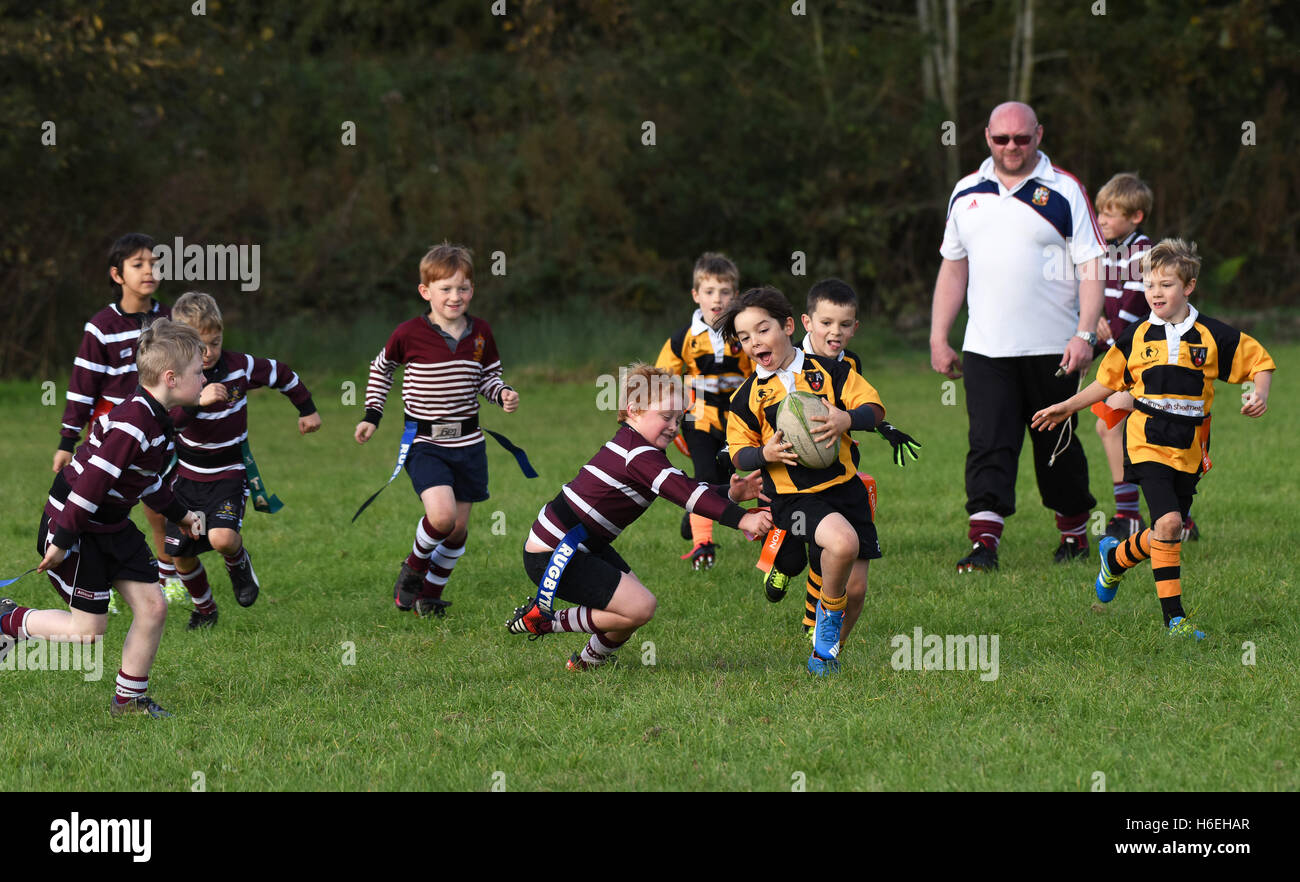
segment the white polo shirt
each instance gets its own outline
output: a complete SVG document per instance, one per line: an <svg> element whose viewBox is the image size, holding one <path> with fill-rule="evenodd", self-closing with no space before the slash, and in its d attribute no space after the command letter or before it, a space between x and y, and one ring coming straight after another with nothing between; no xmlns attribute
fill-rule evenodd
<svg viewBox="0 0 1300 882"><path fill-rule="evenodd" d="M1075 267L1106 253L1086 189L1074 176L1052 165L1042 152L1032 175L1010 191L996 177L992 157L987 158L978 171L959 180L950 199L941 255L948 260L968 259L969 275L967 298L969 316L962 349L991 357L1061 354L1078 327L1079 308Z"/></svg>

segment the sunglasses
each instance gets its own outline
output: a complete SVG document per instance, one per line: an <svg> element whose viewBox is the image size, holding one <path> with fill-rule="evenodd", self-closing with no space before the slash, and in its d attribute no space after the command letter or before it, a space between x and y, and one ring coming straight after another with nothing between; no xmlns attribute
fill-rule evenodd
<svg viewBox="0 0 1300 882"><path fill-rule="evenodd" d="M994 135L990 136L991 141L998 146L1005 146L1013 139L1016 145L1023 147L1029 145L1033 139L1033 135L1028 135L1020 134L1012 136L1003 134L1004 135Z"/></svg>

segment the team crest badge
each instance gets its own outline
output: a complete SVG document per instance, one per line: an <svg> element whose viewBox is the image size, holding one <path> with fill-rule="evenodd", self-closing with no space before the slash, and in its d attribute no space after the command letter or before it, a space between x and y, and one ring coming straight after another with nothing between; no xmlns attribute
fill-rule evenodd
<svg viewBox="0 0 1300 882"><path fill-rule="evenodd" d="M1144 349L1142 357L1146 361L1154 360L1157 356L1157 351L1154 346L1149 345Z"/></svg>
<svg viewBox="0 0 1300 882"><path fill-rule="evenodd" d="M815 392L820 391L824 383L824 374L820 371L810 371L805 373L805 378L810 388Z"/></svg>
<svg viewBox="0 0 1300 882"><path fill-rule="evenodd" d="M475 336L474 343L473 361L482 362L485 344L485 339L482 334Z"/></svg>
<svg viewBox="0 0 1300 882"><path fill-rule="evenodd" d="M1038 186L1035 190L1032 196L1032 203L1037 206L1045 206L1049 200L1049 191L1046 187Z"/></svg>
<svg viewBox="0 0 1300 882"><path fill-rule="evenodd" d="M1189 346L1189 352L1190 358L1194 366L1199 368L1203 366L1208 356L1208 347L1203 347Z"/></svg>

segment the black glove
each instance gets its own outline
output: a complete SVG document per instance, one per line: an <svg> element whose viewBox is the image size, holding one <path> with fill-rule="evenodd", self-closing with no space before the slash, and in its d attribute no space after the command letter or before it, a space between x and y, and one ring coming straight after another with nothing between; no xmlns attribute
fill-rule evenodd
<svg viewBox="0 0 1300 882"><path fill-rule="evenodd" d="M893 462L900 467L904 467L906 463L905 454L910 455L913 461L918 461L917 451L922 447L916 440L887 422L881 422L876 426L876 430L893 448Z"/></svg>

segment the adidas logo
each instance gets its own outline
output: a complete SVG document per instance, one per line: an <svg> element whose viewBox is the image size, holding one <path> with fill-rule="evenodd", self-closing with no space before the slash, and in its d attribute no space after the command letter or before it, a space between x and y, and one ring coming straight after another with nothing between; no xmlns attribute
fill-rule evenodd
<svg viewBox="0 0 1300 882"><path fill-rule="evenodd" d="M972 201L968 207L969 208L976 208L978 207L978 203L976 199L972 199Z"/></svg>

